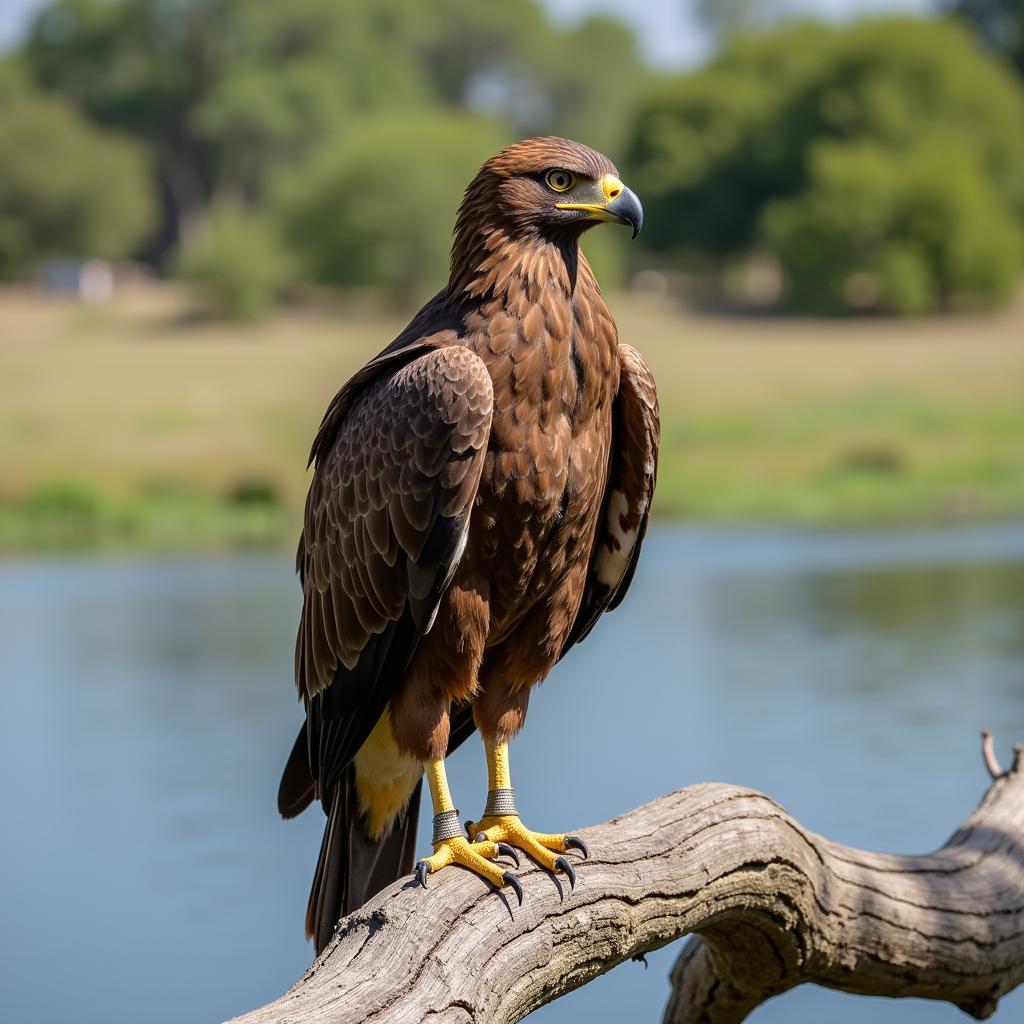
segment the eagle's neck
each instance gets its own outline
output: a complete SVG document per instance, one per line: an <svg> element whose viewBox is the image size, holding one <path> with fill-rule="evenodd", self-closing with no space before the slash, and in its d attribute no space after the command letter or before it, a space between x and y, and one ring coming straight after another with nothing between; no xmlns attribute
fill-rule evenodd
<svg viewBox="0 0 1024 1024"><path fill-rule="evenodd" d="M495 383L496 406L519 409L514 423L497 416L492 426L496 444L519 450L521 431L534 421L541 430L555 429L556 423L571 423L571 430L582 429L597 414L604 415L618 386L617 331L589 265L579 249L578 234L562 240L525 236L486 224L457 235L448 297L460 311L465 342L485 361Z"/></svg>
<svg viewBox="0 0 1024 1024"><path fill-rule="evenodd" d="M554 290L570 301L577 287L581 257L578 243L579 232L549 238L538 233L486 223L460 223L453 247L448 293L455 301L472 303L497 298L511 291L527 290L536 295L539 291Z"/></svg>

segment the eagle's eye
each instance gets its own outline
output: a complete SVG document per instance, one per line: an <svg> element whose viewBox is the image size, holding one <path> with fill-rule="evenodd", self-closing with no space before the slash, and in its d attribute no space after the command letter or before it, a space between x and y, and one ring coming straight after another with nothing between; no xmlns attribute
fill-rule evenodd
<svg viewBox="0 0 1024 1024"><path fill-rule="evenodd" d="M575 181L575 177L571 172L560 169L554 169L547 172L545 176L545 181L549 188L558 193L562 193L570 189Z"/></svg>

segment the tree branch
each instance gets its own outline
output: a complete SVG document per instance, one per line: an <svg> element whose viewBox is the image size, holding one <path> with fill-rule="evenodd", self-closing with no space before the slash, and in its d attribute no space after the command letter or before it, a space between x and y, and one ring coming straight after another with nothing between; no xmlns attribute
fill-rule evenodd
<svg viewBox="0 0 1024 1024"><path fill-rule="evenodd" d="M674 968L665 1024L736 1024L769 997L808 981L860 994L921 997L951 1002L979 1020L992 1014L1000 997L1024 980L1024 757L1017 749L1012 769L998 773L978 809L936 854L910 857L856 851L808 832L771 799L754 791L718 784L693 785L583 833L593 856L579 871L576 891L532 865L519 872L527 898L520 909L476 878L453 869L438 874L427 893L402 880L341 922L336 937L302 979L280 999L235 1021L247 1024L352 1024L371 1021L477 1024L509 1024L622 962L692 933Z"/></svg>

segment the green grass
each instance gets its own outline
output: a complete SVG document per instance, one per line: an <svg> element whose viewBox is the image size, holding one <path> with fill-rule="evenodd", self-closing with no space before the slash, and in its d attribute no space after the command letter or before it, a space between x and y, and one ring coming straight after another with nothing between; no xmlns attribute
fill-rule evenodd
<svg viewBox="0 0 1024 1024"><path fill-rule="evenodd" d="M405 318L295 310L260 326L213 325L190 318L183 294L167 287L133 292L99 311L21 293L0 292L0 551L130 548L172 550L294 544L308 480L305 456L325 405L347 376L400 330ZM656 515L731 522L889 523L1024 515L1024 307L1001 316L888 321L759 320L695 315L649 297L620 295L610 299L623 338L645 352L658 382L664 427Z"/></svg>
<svg viewBox="0 0 1024 1024"><path fill-rule="evenodd" d="M79 480L64 480L42 484L19 499L0 502L0 551L62 552L95 549L131 549L149 551L267 547L292 541L298 530L293 515L277 501L260 494L247 495L244 490L228 495L213 495L174 484L149 486L130 497L109 495L92 483Z"/></svg>
<svg viewBox="0 0 1024 1024"><path fill-rule="evenodd" d="M668 416L665 421L658 499L661 514L722 521L764 520L809 523L882 523L1006 517L1024 511L1024 403L998 407L931 400L900 392L866 391L839 401L781 404L768 416L739 413Z"/></svg>

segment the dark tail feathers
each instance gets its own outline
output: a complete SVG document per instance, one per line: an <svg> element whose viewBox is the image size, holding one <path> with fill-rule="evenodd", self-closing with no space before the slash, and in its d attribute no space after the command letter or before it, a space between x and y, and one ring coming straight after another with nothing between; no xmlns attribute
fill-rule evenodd
<svg viewBox="0 0 1024 1024"><path fill-rule="evenodd" d="M296 816L308 807L315 797L315 784L310 770L307 731L307 725L304 721L291 751L282 775L277 798L279 811L283 818L288 819Z"/></svg>
<svg viewBox="0 0 1024 1024"><path fill-rule="evenodd" d="M334 791L311 889L306 916L306 935L313 938L317 956L329 942L339 919L357 909L374 895L411 870L415 853L421 784L416 787L405 810L389 834L379 841L367 835L364 819L357 806L355 792L354 766L349 764Z"/></svg>

